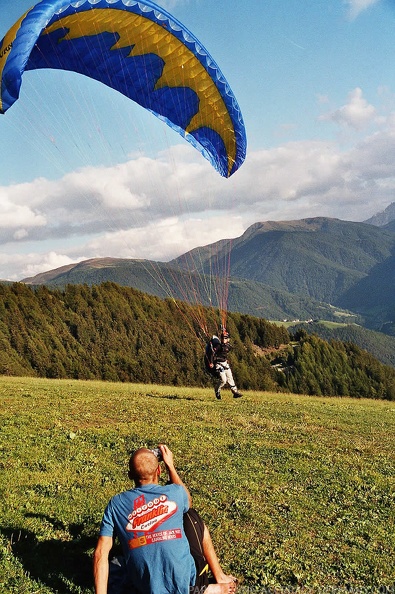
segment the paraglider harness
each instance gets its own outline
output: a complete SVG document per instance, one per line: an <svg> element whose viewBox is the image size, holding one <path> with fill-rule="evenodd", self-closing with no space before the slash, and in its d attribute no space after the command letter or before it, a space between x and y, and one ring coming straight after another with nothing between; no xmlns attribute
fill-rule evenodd
<svg viewBox="0 0 395 594"><path fill-rule="evenodd" d="M228 344L223 344L218 337L214 335L209 341L206 346L204 358L205 371L212 377L216 379L220 378L220 372L227 368L227 356L232 347ZM223 332L220 337L229 337L229 333Z"/></svg>

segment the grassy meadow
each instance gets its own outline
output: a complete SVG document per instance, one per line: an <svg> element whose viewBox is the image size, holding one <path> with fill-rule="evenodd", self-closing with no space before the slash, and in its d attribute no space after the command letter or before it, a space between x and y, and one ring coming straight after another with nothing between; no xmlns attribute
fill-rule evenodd
<svg viewBox="0 0 395 594"><path fill-rule="evenodd" d="M395 402L325 398L251 392L236 401L224 390L222 401L215 401L212 390L112 383L1 377L0 384L0 593L31 594L70 593L83 594L92 593L91 559L103 510L111 495L130 487L125 470L130 451L142 445L154 446L165 441L174 452L176 466L191 491L194 503L208 524L224 569L240 578L240 593L287 592L394 592L395 581Z"/></svg>

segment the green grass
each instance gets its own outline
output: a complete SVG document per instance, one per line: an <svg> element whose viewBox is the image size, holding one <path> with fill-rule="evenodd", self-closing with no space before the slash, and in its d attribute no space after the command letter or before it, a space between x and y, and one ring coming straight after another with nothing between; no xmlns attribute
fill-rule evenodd
<svg viewBox="0 0 395 594"><path fill-rule="evenodd" d="M250 392L241 400L233 400L227 391L220 402L214 399L212 390L109 383L0 377L0 594L92 593L91 558L103 509L112 494L129 487L126 465L130 451L139 446L166 442L174 452L177 468L192 492L194 504L206 520L225 570L237 575L241 581L239 592L290 591L317 592L375 592L381 587L395 587L395 406L392 402L310 397Z"/></svg>
<svg viewBox="0 0 395 594"><path fill-rule="evenodd" d="M316 323L330 329L347 327L349 324L345 322L337 322L326 320L320 320L316 322ZM296 326L294 325L298 325L309 324L303 320L296 322L291 320L286 322L279 320L271 320L270 322L278 326L283 326L288 329Z"/></svg>
<svg viewBox="0 0 395 594"><path fill-rule="evenodd" d="M348 324L343 322L334 322L322 320L319 323L323 326L329 329L342 328L344 328L348 326Z"/></svg>

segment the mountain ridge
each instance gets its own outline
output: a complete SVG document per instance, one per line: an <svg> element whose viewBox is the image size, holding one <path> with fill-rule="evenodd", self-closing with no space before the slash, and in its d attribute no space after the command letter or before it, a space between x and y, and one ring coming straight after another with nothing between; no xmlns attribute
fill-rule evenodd
<svg viewBox="0 0 395 594"><path fill-rule="evenodd" d="M112 258L91 259L24 279L25 284L46 284L60 286L79 283L96 284L109 280L161 297L173 297L191 302L180 287L182 280L199 288L211 281L219 260L230 262L229 309L275 320L275 313L282 318L322 318L320 311L334 320L333 305L341 310L344 315L353 315L353 319L374 330L384 329L392 335L393 325L395 294L393 279L395 267L395 233L390 229L373 225L323 217L296 220L257 222L252 225L238 238L226 239L196 248L168 262ZM205 305L219 306L210 296L200 300ZM170 286L173 294L166 293Z"/></svg>
<svg viewBox="0 0 395 594"><path fill-rule="evenodd" d="M380 227L384 227L395 220L395 202L394 202L387 206L385 210L377 213L367 220L366 219L365 223L373 225Z"/></svg>

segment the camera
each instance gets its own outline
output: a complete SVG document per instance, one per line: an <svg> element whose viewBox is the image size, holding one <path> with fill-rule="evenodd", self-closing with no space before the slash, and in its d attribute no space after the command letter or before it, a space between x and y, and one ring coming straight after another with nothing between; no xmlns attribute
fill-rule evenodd
<svg viewBox="0 0 395 594"><path fill-rule="evenodd" d="M152 452L157 458L159 462L163 460L162 453L159 447L158 447L151 450Z"/></svg>

